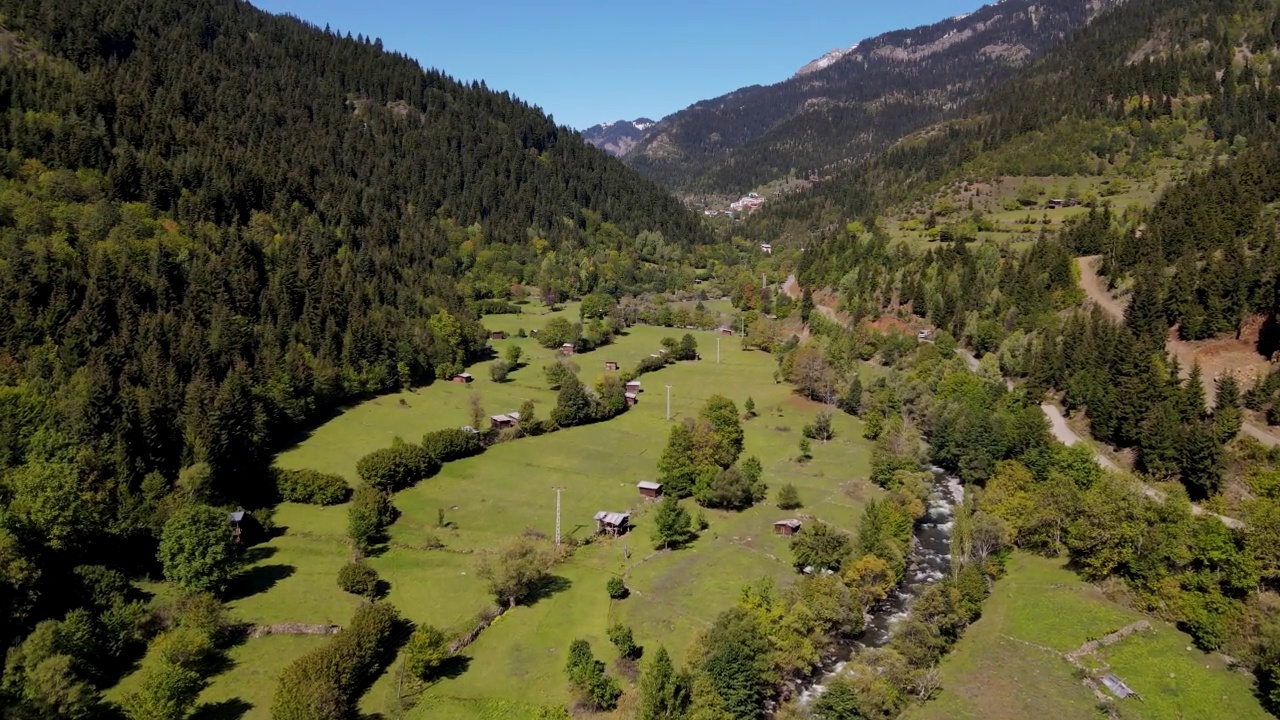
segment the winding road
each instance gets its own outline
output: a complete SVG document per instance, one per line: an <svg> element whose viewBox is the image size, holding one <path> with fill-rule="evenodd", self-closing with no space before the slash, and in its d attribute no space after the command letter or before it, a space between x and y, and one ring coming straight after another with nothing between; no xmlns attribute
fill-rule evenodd
<svg viewBox="0 0 1280 720"><path fill-rule="evenodd" d="M1123 308L1103 287L1087 258L1080 258L1082 283L1088 295L1108 312L1123 319ZM1049 403L1043 403L1039 406L1049 423L1051 432L1058 441L1069 447L1085 441L1070 426L1059 408ZM1201 506L1192 503L1191 514L1198 516L1210 515L1217 518L1226 526L1236 529L1243 528L1245 524L1237 519L1212 513ZM1122 468L1108 457L1090 446L1095 462L1106 471L1123 472ZM957 347L955 351L965 362L970 371L976 372L980 361L968 349ZM1166 493L1143 482L1141 486L1146 496L1162 503L1167 497ZM801 294L794 274L784 283L783 290L794 299ZM829 320L839 323L833 310L820 305L816 305ZM1006 387L1012 389L1013 379L1004 378ZM1271 442L1262 441L1270 446L1276 444L1275 438L1271 438ZM1102 293L1100 297L1094 298L1094 291ZM1095 291L1090 290L1090 282L1095 287ZM1250 426L1245 424L1246 435Z"/></svg>
<svg viewBox="0 0 1280 720"><path fill-rule="evenodd" d="M1097 270L1097 261L1100 256L1078 257L1076 261L1080 271L1080 283L1088 299L1118 321L1124 322L1125 304L1111 294ZM1242 425L1241 432L1268 447L1280 446L1280 437L1266 429L1246 419ZM1184 370L1189 370L1194 360L1194 352L1188 351L1186 347L1174 341L1169 341L1167 350L1178 358ZM1211 408L1215 401L1216 388L1211 383L1207 383L1205 389L1207 402Z"/></svg>

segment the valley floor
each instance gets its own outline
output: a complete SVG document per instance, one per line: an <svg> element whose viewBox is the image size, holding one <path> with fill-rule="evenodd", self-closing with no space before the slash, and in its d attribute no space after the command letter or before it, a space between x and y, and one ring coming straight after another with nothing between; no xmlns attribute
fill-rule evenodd
<svg viewBox="0 0 1280 720"><path fill-rule="evenodd" d="M360 709L386 717L480 719L529 717L536 705L569 703L564 671L565 653L573 638L586 638L616 676L627 677L605 635L609 624L620 621L632 626L638 643L653 652L662 643L680 663L697 632L733 603L745 584L766 575L784 583L795 577L786 541L772 534L772 524L783 517L815 517L852 531L864 503L881 492L866 481L870 453L858 420L837 412L834 441L814 444L812 461L796 463L800 429L822 409L772 379L777 364L769 354L742 350L739 338L694 331L703 360L677 363L641 378L644 390L636 407L611 421L495 445L482 455L447 464L438 475L396 495L401 517L391 528L388 549L368 561L391 586L388 600L406 617L459 635L473 628L477 614L493 603L474 570L477 554L519 534L553 535L557 486L562 487L563 532L582 539L594 532L592 517L597 510L632 511L635 529L625 537L592 542L554 570L555 587L538 600L504 614L453 662L448 673L413 698L397 660L364 696ZM671 386L671 423L695 414L712 393L731 397L741 408L749 395L760 415L744 422L746 455L760 457L771 492L786 481L796 485L806 506L799 511L781 512L769 501L741 513L706 511L711 527L686 550L654 553L647 504L639 497L634 483L652 479L671 424L666 419L666 384ZM513 335L492 345L520 344L528 363L503 384L490 381L484 364L469 368L476 379L471 385L444 383L371 400L347 409L278 457L279 466L339 472L354 484L356 460L399 436L414 442L425 432L469 423L469 396L478 392L487 414L507 412L532 398L539 417L547 417L556 401L541 372L554 355L516 332L543 327L551 315L488 316L486 326ZM336 587L336 571L349 559L345 506L324 508L285 503L274 516L283 533L251 551L255 562L238 579L229 607L234 620L257 625L277 623L344 624L359 601ZM276 677L287 664L324 639L312 637L252 637L232 650L230 667L211 681L196 717L204 720L267 719ZM662 338L687 331L637 325L611 346L575 356L585 383L594 383L606 360L617 360L625 369L658 349ZM633 595L622 601L609 600L604 586L612 575L624 575ZM628 717L629 690L618 716ZM576 321L576 305L562 312Z"/></svg>

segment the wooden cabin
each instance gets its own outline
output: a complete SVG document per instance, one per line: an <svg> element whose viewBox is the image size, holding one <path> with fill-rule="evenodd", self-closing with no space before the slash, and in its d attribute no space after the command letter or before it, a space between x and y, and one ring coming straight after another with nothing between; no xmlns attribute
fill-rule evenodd
<svg viewBox="0 0 1280 720"><path fill-rule="evenodd" d="M515 427L517 423L517 419L513 418L507 414L501 414L499 415L491 416L491 428L497 430L501 430Z"/></svg>
<svg viewBox="0 0 1280 720"><path fill-rule="evenodd" d="M634 392L626 392L624 395L626 406L629 407L634 406L638 400L638 395Z"/></svg>
<svg viewBox="0 0 1280 720"><path fill-rule="evenodd" d="M571 355L574 353L575 347L573 343L563 343L560 348L560 352L564 355Z"/></svg>
<svg viewBox="0 0 1280 720"><path fill-rule="evenodd" d="M629 393L634 393L638 394L641 390L641 382L637 380L632 380L625 383L625 391Z"/></svg>
<svg viewBox="0 0 1280 720"><path fill-rule="evenodd" d="M472 382L474 378L471 374L463 372L454 374L451 378L452 382L460 384L468 384Z"/></svg>
<svg viewBox="0 0 1280 720"><path fill-rule="evenodd" d="M730 335L730 336L734 334L734 330L732 328L723 326L718 328L717 327L717 332L722 335Z"/></svg>
<svg viewBox="0 0 1280 720"><path fill-rule="evenodd" d="M597 532L613 537L625 534L629 528L629 513L617 513L605 511L600 511L595 514L594 518L597 523Z"/></svg>
<svg viewBox="0 0 1280 720"><path fill-rule="evenodd" d="M784 519L774 523L774 534L784 536L792 536L800 531L802 524L800 520L796 519Z"/></svg>
<svg viewBox="0 0 1280 720"><path fill-rule="evenodd" d="M662 484L650 481L642 481L637 484L638 491L641 495L648 500L654 500L660 498L662 494Z"/></svg>
<svg viewBox="0 0 1280 720"><path fill-rule="evenodd" d="M490 340L502 340L507 339L508 335L505 331L491 331L490 336Z"/></svg>
<svg viewBox="0 0 1280 720"><path fill-rule="evenodd" d="M610 360L604 363L604 369L607 371L613 371L615 372L619 370L619 364L615 361Z"/></svg>

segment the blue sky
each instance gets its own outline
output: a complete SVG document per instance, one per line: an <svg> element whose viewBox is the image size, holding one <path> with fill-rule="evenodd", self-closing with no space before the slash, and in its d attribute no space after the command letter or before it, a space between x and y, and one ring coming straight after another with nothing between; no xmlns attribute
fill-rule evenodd
<svg viewBox="0 0 1280 720"><path fill-rule="evenodd" d="M775 83L790 76L799 67L834 47L844 48L884 31L925 24L972 10L989 0L708 0L652 0L627 4L580 0L474 0L462 2L428 0L250 0L265 10L293 14L323 27L380 38L386 47L416 58L423 66L439 68L461 80L483 79L491 88L506 90L552 114L558 122L581 129L598 122L647 116L656 120L701 99L714 97L746 85Z"/></svg>

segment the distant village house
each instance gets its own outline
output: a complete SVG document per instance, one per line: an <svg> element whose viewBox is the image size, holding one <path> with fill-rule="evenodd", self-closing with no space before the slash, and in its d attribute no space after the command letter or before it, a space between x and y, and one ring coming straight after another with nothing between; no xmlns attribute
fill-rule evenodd
<svg viewBox="0 0 1280 720"><path fill-rule="evenodd" d="M802 526L801 520L796 519L784 519L774 523L774 533L783 536L791 536L799 532Z"/></svg>
<svg viewBox="0 0 1280 720"><path fill-rule="evenodd" d="M642 481L636 484L640 495L650 500L659 498L662 494L662 484L650 481Z"/></svg>

